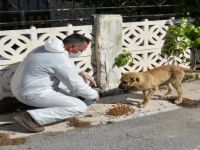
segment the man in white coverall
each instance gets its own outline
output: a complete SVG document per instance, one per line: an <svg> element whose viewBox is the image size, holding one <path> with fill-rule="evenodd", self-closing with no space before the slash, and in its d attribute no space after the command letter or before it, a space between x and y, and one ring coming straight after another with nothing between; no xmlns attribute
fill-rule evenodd
<svg viewBox="0 0 200 150"><path fill-rule="evenodd" d="M39 132L44 131L44 125L57 122L71 117L79 115L83 113L87 110L87 101L98 101L99 97L97 91L91 88L85 81L89 81L94 85L96 85L95 81L88 75L83 73L79 74L75 67L73 60L69 57L81 54L87 47L90 41L89 39L82 35L78 34L73 34L65 38L63 41L62 41L55 37L53 37L46 41L45 45L37 48L27 55L25 59L21 63L17 69L11 81L11 89L15 97L21 102L25 104L30 106L39 107L38 109L29 110L18 114L15 118L16 121L27 129L32 132ZM59 87L60 81L69 89L70 93L62 90ZM85 102L78 98L75 97L79 96L85 99Z"/></svg>

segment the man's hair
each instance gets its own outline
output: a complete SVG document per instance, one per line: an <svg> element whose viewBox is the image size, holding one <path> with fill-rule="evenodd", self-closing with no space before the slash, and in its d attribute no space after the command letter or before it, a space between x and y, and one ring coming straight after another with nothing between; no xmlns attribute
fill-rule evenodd
<svg viewBox="0 0 200 150"><path fill-rule="evenodd" d="M79 44L85 42L87 42L89 45L90 39L86 37L85 36L80 34L75 33L73 34L72 34L68 36L64 39L63 40L64 45L69 44Z"/></svg>

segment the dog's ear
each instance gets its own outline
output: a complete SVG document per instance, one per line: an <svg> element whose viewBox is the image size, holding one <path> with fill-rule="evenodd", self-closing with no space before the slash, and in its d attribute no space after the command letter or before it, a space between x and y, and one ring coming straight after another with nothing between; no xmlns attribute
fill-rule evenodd
<svg viewBox="0 0 200 150"><path fill-rule="evenodd" d="M138 82L140 82L140 78L138 76L136 79L136 82L140 83Z"/></svg>

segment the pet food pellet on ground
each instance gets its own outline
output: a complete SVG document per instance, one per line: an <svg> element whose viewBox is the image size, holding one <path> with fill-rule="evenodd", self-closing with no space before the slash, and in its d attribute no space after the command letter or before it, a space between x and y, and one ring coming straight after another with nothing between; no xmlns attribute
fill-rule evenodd
<svg viewBox="0 0 200 150"><path fill-rule="evenodd" d="M106 113L106 115L111 116L115 116L115 117L119 116L128 115L135 112L135 110L131 107L129 105L123 104L118 104L109 109Z"/></svg>

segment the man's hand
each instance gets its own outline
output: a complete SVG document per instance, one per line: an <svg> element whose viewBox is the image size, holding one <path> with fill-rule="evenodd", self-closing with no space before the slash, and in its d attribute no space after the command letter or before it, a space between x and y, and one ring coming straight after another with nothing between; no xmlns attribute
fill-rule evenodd
<svg viewBox="0 0 200 150"><path fill-rule="evenodd" d="M96 87L97 87L97 85L94 79L89 75L83 72L80 72L80 76L83 78L86 83L88 83L88 80L90 84Z"/></svg>

